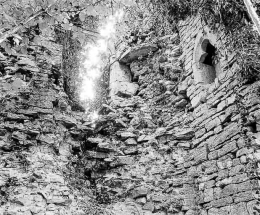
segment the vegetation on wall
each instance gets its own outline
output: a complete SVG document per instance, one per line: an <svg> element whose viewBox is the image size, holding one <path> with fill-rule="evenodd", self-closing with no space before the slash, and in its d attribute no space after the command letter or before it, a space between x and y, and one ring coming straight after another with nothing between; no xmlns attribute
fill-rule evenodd
<svg viewBox="0 0 260 215"><path fill-rule="evenodd" d="M248 82L260 79L258 73L260 68L259 49L259 34L254 30L252 21L243 0L236 1L228 0L147 0L143 1L139 0L89 0L85 1L81 0L77 1L69 0L23 0L9 1L7 0L0 3L0 23L2 27L0 34L0 47L8 54L13 54L18 53L27 54L29 45L33 43L37 49L52 49L52 44L45 41L55 42L64 45L63 50L68 50L67 42L63 44L64 40L64 35L70 35L70 41L78 45L79 50L86 42L93 41L98 36L97 28L99 21L112 14L119 8L123 8L126 12L125 18L122 22L125 26L119 28L127 30L120 35L122 41L126 40L131 44L154 39L158 37L178 31L178 22L192 15L200 14L203 20L213 29L217 29L221 26L223 27L228 39L227 43L230 49L236 51L236 58L241 68L240 77ZM75 81L69 79L70 73L63 76L69 80L64 82L70 98L76 97L74 87L68 86L69 82L73 85ZM260 10L260 3L255 0L253 2L258 14ZM63 68L71 68L70 65L63 65ZM75 62L74 58L66 62ZM76 57L75 53L70 57Z"/></svg>
<svg viewBox="0 0 260 215"><path fill-rule="evenodd" d="M217 30L220 26L224 27L223 29L227 37L227 47L231 52L235 52L237 61L241 69L240 73L238 73L240 80L245 83L250 83L260 79L259 71L260 67L260 61L259 57L260 51L260 36L256 29L246 8L243 0L235 1L230 0L224 1L206 0L204 4L202 4L200 9L200 13L203 19L213 30ZM255 3L256 9L260 10L260 3Z"/></svg>
<svg viewBox="0 0 260 215"><path fill-rule="evenodd" d="M46 50L49 54L54 48L52 43L59 43L62 47L62 72L64 79L64 88L70 100L70 104L73 110L78 110L85 111L79 101L77 89L78 85L79 56L82 48L87 43L96 41L99 34L97 30L99 24L118 9L132 4L132 1L126 0L121 1L117 0L80 0L78 1L70 0L5 0L0 2L0 55L4 54L7 55L28 54L32 46L37 50ZM53 61L52 56L49 61Z"/></svg>
<svg viewBox="0 0 260 215"><path fill-rule="evenodd" d="M242 71L238 74L241 81L249 83L260 79L259 71L260 67L260 60L259 56L260 52L260 37L254 25L243 0L236 1L230 0L183 0L185 1L175 0L169 1L161 0L157 1L149 0L153 6L152 7L156 12L152 15L160 17L157 13L164 14L160 24L158 21L157 25L165 26L165 22L172 24L172 29L178 29L177 25L178 21L182 20L189 16L199 14L201 15L203 21L214 30L218 30L219 27L222 27L228 39L227 44L230 51L235 51L237 61ZM252 2L257 13L260 14L260 3L254 0Z"/></svg>
<svg viewBox="0 0 260 215"><path fill-rule="evenodd" d="M136 4L126 8L127 14L127 20L126 24L129 31L128 35L130 35L131 42L137 42L139 38L142 41L143 38L148 37L148 39L152 39L158 36L162 36L167 34L171 34L177 30L177 25L180 20L185 18L190 15L193 11L191 1L187 0L176 0L172 1L158 0L160 1L152 0L147 0L143 1L139 0L136 0Z"/></svg>

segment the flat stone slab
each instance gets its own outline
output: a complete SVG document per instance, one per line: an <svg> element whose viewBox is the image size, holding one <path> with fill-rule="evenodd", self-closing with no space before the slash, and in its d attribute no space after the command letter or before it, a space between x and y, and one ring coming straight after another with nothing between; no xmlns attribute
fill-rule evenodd
<svg viewBox="0 0 260 215"><path fill-rule="evenodd" d="M134 47L132 47L125 51L119 60L120 64L121 63L129 64L135 60L136 60L140 57L144 57L148 55L150 52L154 52L158 50L158 46L154 44L145 44L132 48Z"/></svg>

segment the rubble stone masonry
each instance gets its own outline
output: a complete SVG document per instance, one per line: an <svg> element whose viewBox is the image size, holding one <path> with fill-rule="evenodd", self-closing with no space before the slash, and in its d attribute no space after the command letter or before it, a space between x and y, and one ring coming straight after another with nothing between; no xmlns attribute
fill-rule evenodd
<svg viewBox="0 0 260 215"><path fill-rule="evenodd" d="M59 215L67 214L162 215L252 215L259 214L258 197L258 161L260 154L257 149L260 143L260 115L259 82L248 84L241 84L236 75L240 71L233 54L226 51L225 36L221 28L217 32L213 32L197 17L191 17L179 23L179 34L169 35L160 38L153 44L140 44L123 55L129 57L121 59L112 67L117 70L110 72L119 84L120 88L110 79L111 92L110 103L103 105L99 119L93 123L85 113L71 111L67 96L64 91L62 74L51 63L47 62L44 55L36 59L30 55L8 56L0 59L1 67L0 89L1 93L0 108L0 215ZM81 160L85 170L85 177L81 185L81 191L87 191L84 199L71 185L71 178L66 176L73 157L81 151L85 152ZM120 68L126 68L131 77L120 79ZM92 208L98 204L106 209L102 213ZM216 57L216 62L211 61L211 57ZM86 206L95 200L96 203Z"/></svg>

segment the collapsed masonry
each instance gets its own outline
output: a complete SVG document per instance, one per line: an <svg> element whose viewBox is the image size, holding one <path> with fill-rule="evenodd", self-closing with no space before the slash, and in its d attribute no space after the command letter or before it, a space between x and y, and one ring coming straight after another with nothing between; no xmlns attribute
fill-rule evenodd
<svg viewBox="0 0 260 215"><path fill-rule="evenodd" d="M152 45L142 44L125 52L119 61L112 66L110 83L111 103L103 106L102 115L96 122L92 122L85 113L73 112L68 104L68 98L63 89L63 78L57 69L45 60L44 55L37 59L37 65L31 56L14 56L1 60L1 73L0 158L0 214L13 215L97 214L192 215L253 215L259 213L257 201L258 195L257 159L260 159L256 149L259 142L259 82L248 85L241 85L234 75L240 71L231 52L225 56L225 35L212 32L201 22L199 17L192 17L179 23L179 35L171 35L160 38ZM84 150L82 161L85 167L84 189L88 191L83 197L69 183L71 179L65 177L69 162L80 150ZM107 209L100 211L94 208L93 198ZM211 60L216 56L216 49L222 55L215 61Z"/></svg>

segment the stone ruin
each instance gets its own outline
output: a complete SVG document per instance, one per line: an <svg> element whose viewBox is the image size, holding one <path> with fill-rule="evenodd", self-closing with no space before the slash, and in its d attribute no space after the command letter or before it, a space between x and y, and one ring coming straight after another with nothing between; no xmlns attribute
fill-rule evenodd
<svg viewBox="0 0 260 215"><path fill-rule="evenodd" d="M246 85L240 84L235 75L240 70L232 53L227 53L225 36L221 28L216 32L211 32L198 16L189 18L179 23L179 34L164 36L152 44L141 44L122 53L120 60L112 65L110 75L110 103L102 108L103 113L96 122L92 122L85 113L72 111L69 106L68 97L64 92L62 85L63 78L52 65L44 64L44 56L37 62L30 56L14 56L10 58L1 58L2 74L0 81L1 94L0 135L0 214L7 215L109 214L123 215L255 215L260 213L258 189L259 185L258 170L260 128L259 124L260 116L259 81ZM83 196L71 186L70 179L64 176L72 159L80 151L84 151L85 185L80 188L87 190L88 195ZM105 210L93 212L98 205L102 205Z"/></svg>

